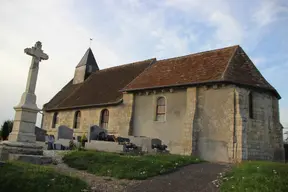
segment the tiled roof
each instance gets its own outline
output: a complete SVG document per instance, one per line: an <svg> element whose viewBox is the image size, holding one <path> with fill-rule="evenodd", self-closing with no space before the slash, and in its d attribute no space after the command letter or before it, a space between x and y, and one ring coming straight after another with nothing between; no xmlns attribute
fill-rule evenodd
<svg viewBox="0 0 288 192"><path fill-rule="evenodd" d="M192 54L185 56L162 60L158 61L146 71L140 75L124 88L124 90L147 89L145 88L161 87L175 85L179 85L196 83L220 80L229 62L237 48L236 46L226 48L210 51L200 53Z"/></svg>
<svg viewBox="0 0 288 192"><path fill-rule="evenodd" d="M63 109L73 108L97 105L103 105L116 103L121 102L122 94L119 90L126 86L129 83L145 69L155 61L155 59L151 59L123 65L118 66L97 71L93 73L82 83L74 85L72 80L46 104L44 106L44 111Z"/></svg>
<svg viewBox="0 0 288 192"><path fill-rule="evenodd" d="M157 61L152 59L100 70L93 73L82 83L73 84L73 79L44 106L44 110L49 110L68 109L87 106L87 107L111 104L116 104L122 101L122 95L121 91L130 91L150 89L165 87L197 85L207 83L223 83L223 82L242 85L264 89L273 92L279 99L281 95L269 84L250 60L241 47L239 45L198 53L192 54L185 56Z"/></svg>
<svg viewBox="0 0 288 192"><path fill-rule="evenodd" d="M158 61L147 70L142 73L124 88L122 91L128 91L148 89L187 85L191 85L207 83L226 82L251 86L261 88L268 89L276 93L276 95L280 97L276 90L267 82L242 49L239 45L198 53L192 54L185 56L162 60Z"/></svg>

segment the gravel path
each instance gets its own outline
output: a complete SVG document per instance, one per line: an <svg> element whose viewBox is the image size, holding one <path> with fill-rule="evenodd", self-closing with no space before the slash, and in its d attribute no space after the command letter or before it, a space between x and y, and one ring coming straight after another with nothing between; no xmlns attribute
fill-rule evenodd
<svg viewBox="0 0 288 192"><path fill-rule="evenodd" d="M180 169L179 171L175 172L165 175L155 177L141 182L141 183L130 186L127 188L127 192L215 192L219 191L217 187L211 182L216 180L220 173L227 171L231 167L226 164L200 163L202 164L195 164L189 165Z"/></svg>
<svg viewBox="0 0 288 192"><path fill-rule="evenodd" d="M62 162L62 158L65 152L53 151L44 151L44 155L53 157L54 161L56 161L58 165L50 165L56 170L67 175L71 176L75 176L85 181L89 184L90 188L90 192L217 192L218 188L211 182L216 180L220 173L222 173L230 169L230 165L226 164L203 163L199 164L195 164L189 165L179 169L180 170L169 174L158 176L143 181L129 180L120 180L107 177L101 177L90 174L84 171L77 170L69 167Z"/></svg>

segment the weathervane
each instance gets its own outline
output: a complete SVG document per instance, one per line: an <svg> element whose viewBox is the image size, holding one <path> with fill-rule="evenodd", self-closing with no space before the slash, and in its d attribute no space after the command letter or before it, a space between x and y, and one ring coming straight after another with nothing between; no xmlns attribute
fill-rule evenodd
<svg viewBox="0 0 288 192"><path fill-rule="evenodd" d="M89 47L91 47L92 41L94 39L90 38L90 43Z"/></svg>

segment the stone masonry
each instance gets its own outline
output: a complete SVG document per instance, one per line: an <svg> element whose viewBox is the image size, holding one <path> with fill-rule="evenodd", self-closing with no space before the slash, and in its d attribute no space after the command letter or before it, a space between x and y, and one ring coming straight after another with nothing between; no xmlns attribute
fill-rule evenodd
<svg viewBox="0 0 288 192"><path fill-rule="evenodd" d="M13 129L9 136L9 140L7 141L0 142L0 160L17 160L29 162L37 164L50 163L52 158L44 157L43 152L42 146L37 145L36 141L35 130L35 126L37 114L40 110L36 104L36 97L35 92L38 74L39 67L39 63L43 60L48 60L48 55L43 52L41 42L38 41L32 48L27 48L23 51L32 57L31 65L29 71L25 92L22 95L21 99L19 103L15 108L15 116L14 120Z"/></svg>
<svg viewBox="0 0 288 192"><path fill-rule="evenodd" d="M243 160L247 159L251 160L255 159L260 160L275 160L280 161L284 160L284 150L283 145L282 130L279 119L278 104L278 100L273 96L262 92L258 92L252 91L253 97L253 118L249 118L248 107L248 102L247 98L250 91L239 87L237 91L239 96L239 112L238 125L240 129L242 129L242 146L242 158Z"/></svg>
<svg viewBox="0 0 288 192"><path fill-rule="evenodd" d="M79 129L74 129L74 133L76 137L84 134L88 135L88 130L91 126L100 124L100 120L101 112L104 108L109 110L109 115L108 132L111 134L120 134L123 136L127 136L130 129L131 119L132 115L133 101L133 94L123 94L123 103L119 105L115 106L111 106L95 108L80 109L81 115L81 121ZM54 112L45 112L44 114L43 129L47 130L47 134L56 135L58 127L62 125L72 128L73 126L74 117L76 110L69 110L65 111L58 111L58 123L55 128L52 128L52 123Z"/></svg>
<svg viewBox="0 0 288 192"><path fill-rule="evenodd" d="M143 102L141 98L148 98L153 99L151 107L155 107L155 101L158 95L164 95L167 99L167 105L177 105L177 99L185 98L185 107L167 113L167 118L172 118L172 114L176 114L183 115L183 120L181 120L179 126L169 126L165 129L177 129L181 134L180 145L176 142L170 142L169 145L174 153L199 156L206 160L225 162L232 162L250 159L277 160L282 160L283 154L282 132L279 120L278 103L278 99L267 93L231 85L220 84L216 85L186 88L185 92L186 96L183 98L183 89L170 92L168 90L157 93L128 94L124 92L123 99L123 103L119 105L100 108L82 109L80 128L74 130L75 135L88 134L88 128L94 125L99 125L101 110L107 108L109 111L109 121L108 132L114 134L118 134L122 136L132 135L139 132L138 124L150 125L143 127L147 136L161 139L163 131L158 133L154 131L162 127L161 122L153 121L154 109L146 115L152 120L148 122L140 122L147 117L141 116L141 108L138 107L135 114L135 108L139 102ZM72 128L75 110L71 111L59 111L59 122L58 126L65 125ZM51 129L52 123L53 113L46 112L44 118L44 128L48 130L48 134L56 134L56 129ZM251 91L253 95L253 119L249 119L249 104L248 95ZM172 131L168 131L163 135L171 134L171 137L177 136ZM149 108L148 102L145 106ZM171 96L179 94L178 96Z"/></svg>

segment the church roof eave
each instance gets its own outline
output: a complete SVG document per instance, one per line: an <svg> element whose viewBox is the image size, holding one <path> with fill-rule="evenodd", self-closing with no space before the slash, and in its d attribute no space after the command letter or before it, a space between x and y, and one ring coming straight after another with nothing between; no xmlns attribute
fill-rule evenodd
<svg viewBox="0 0 288 192"><path fill-rule="evenodd" d="M73 110L82 108L86 108L101 107L114 105L118 105L122 103L123 101L123 99L120 99L120 100L113 102L104 103L94 104L83 105L75 106L63 107L59 107L47 109L42 108L44 109L41 110L48 112L58 111L65 110Z"/></svg>

